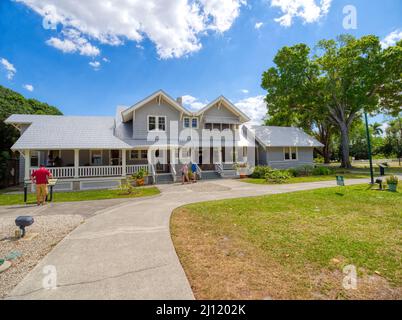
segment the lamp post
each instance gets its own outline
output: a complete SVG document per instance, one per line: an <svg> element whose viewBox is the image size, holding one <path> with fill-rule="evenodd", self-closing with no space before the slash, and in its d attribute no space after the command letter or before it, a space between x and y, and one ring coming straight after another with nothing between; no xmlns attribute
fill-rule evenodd
<svg viewBox="0 0 402 320"><path fill-rule="evenodd" d="M373 185L374 183L374 175L373 168L372 153L371 146L370 133L369 131L368 116L366 111L364 114L365 115L366 131L367 136L368 152L370 167L371 184Z"/></svg>

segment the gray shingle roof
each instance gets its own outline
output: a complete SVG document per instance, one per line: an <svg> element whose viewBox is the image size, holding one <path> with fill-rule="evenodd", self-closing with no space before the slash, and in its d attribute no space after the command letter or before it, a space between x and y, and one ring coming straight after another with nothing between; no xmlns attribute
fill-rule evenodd
<svg viewBox="0 0 402 320"><path fill-rule="evenodd" d="M38 115L12 115L4 122L16 124L30 124L29 126L13 146L11 150L34 149L130 149L129 145L114 135L114 127L115 119L112 117L86 116L60 116Z"/></svg>
<svg viewBox="0 0 402 320"><path fill-rule="evenodd" d="M290 146L303 147L324 147L321 143L313 137L304 132L302 129L293 127L286 127L264 126L250 126L249 129L255 134L257 141L258 141L267 147L286 147Z"/></svg>

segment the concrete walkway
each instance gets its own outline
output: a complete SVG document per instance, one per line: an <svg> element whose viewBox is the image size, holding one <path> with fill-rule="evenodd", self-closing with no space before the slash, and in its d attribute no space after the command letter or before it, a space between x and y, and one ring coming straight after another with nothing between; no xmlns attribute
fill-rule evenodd
<svg viewBox="0 0 402 320"><path fill-rule="evenodd" d="M56 246L27 276L11 293L10 299L194 299L193 293L179 261L170 237L169 226L170 216L173 209L188 203L212 200L273 194L335 186L335 181L284 185L255 185L234 180L203 181L190 185L159 185L162 192L161 196L134 201L127 201L105 209L89 218ZM43 269L47 265L55 266L57 271L57 289L44 289L42 284L45 276ZM348 180L347 185L366 183L368 179Z"/></svg>

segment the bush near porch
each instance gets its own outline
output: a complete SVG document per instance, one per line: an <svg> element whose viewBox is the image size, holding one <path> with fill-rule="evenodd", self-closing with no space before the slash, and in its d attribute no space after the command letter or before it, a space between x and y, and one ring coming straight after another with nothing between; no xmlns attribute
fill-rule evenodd
<svg viewBox="0 0 402 320"><path fill-rule="evenodd" d="M268 166L257 166L249 179L240 180L243 182L257 184L269 184L292 183L314 182L321 181L328 181L335 180L337 174L335 169L321 166L310 166L306 165L284 170L273 169ZM368 178L369 175L365 173L352 173L343 171L338 173L348 179L353 179Z"/></svg>

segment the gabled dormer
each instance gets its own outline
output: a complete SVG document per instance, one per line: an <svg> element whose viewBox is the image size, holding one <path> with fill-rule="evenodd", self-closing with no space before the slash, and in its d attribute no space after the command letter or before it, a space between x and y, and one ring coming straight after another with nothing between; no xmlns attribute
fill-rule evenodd
<svg viewBox="0 0 402 320"><path fill-rule="evenodd" d="M128 108L122 112L122 122L127 123L132 122L133 134L133 139L146 139L149 132L165 132L169 135L169 125L171 121L177 121L181 123L184 117L191 117L194 115L182 106L179 102L174 99L162 90L159 90L151 95Z"/></svg>

